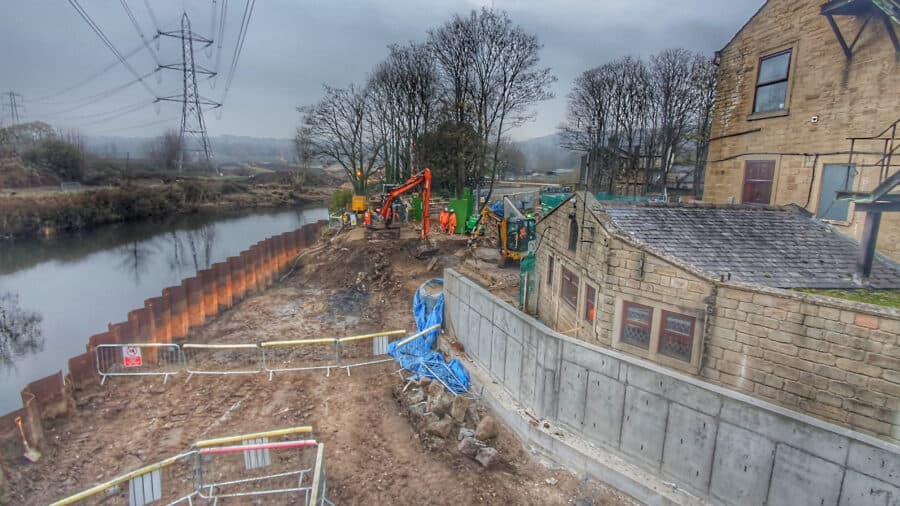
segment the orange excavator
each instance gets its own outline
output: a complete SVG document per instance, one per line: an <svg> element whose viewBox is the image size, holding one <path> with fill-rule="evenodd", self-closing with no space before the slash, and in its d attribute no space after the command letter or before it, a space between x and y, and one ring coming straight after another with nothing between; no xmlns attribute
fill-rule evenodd
<svg viewBox="0 0 900 506"><path fill-rule="evenodd" d="M429 208L431 185L431 173L430 169L426 167L420 172L412 176L403 184L388 193L379 212L384 219L386 226L390 226L392 219L392 203L398 196L411 190L421 185L422 187L421 195L422 199L422 239L426 238L429 232Z"/></svg>

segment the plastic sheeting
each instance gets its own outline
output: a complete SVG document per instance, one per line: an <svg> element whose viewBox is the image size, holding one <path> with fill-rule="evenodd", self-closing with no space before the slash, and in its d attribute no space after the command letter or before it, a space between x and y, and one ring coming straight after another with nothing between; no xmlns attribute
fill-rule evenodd
<svg viewBox="0 0 900 506"><path fill-rule="evenodd" d="M411 379L430 378L439 380L457 395L468 391L470 379L468 371L458 359L454 359L448 363L440 352L433 349L440 332L440 328L419 337L398 348L395 342L389 344L388 352L400 365L404 369L412 373ZM436 325L442 325L443 321L444 296L442 291L432 294L438 287L443 285L443 279L436 278L426 282L416 290L413 301L413 312L418 332Z"/></svg>

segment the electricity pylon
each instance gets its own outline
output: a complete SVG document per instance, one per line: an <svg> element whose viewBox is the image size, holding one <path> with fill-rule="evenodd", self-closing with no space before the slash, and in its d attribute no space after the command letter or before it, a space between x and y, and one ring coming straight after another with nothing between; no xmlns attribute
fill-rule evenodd
<svg viewBox="0 0 900 506"><path fill-rule="evenodd" d="M179 172L183 170L185 152L197 153L199 158L204 161L207 168L212 169L212 152L204 118L202 106L217 108L220 104L204 98L199 95L197 83L197 74L212 76L216 74L195 64L194 55L194 41L202 45L201 50L214 42L210 39L196 35L191 30L190 20L187 13L183 13L181 26L181 30L168 32L159 32L159 35L180 39L182 47L182 60L181 64L164 65L160 68L172 70L181 70L183 78L183 92L181 96L160 97L159 100L182 102L181 124L179 137L181 146L178 163Z"/></svg>
<svg viewBox="0 0 900 506"><path fill-rule="evenodd" d="M4 108L8 107L10 112L10 119L11 121L10 126L20 123L19 106L19 102L22 98L20 94L16 93L13 91L9 91L3 94L8 96L8 105L4 103Z"/></svg>

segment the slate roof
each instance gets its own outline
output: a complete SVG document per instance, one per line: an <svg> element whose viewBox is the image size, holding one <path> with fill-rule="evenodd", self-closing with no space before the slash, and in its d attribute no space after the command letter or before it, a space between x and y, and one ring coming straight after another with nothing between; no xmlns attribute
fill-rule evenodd
<svg viewBox="0 0 900 506"><path fill-rule="evenodd" d="M601 206L619 232L660 253L674 258L714 277L731 274L730 279L781 288L861 288L853 281L859 244L798 208L757 208L734 206L718 206L633 204ZM880 255L876 255L870 280L871 288L900 288L900 265Z"/></svg>

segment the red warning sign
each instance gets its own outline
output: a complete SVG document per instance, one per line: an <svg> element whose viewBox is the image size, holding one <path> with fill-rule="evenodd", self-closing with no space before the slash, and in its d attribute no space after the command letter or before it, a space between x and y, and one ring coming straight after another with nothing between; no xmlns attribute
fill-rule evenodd
<svg viewBox="0 0 900 506"><path fill-rule="evenodd" d="M123 362L125 367L138 367L142 366L142 359L141 352L140 348L134 347L125 347L123 354Z"/></svg>

